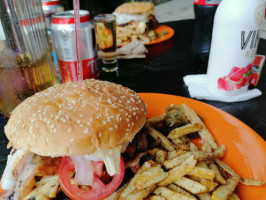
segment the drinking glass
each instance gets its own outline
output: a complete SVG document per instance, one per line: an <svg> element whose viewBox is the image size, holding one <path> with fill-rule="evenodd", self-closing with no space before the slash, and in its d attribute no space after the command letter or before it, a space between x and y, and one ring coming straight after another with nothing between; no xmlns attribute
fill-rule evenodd
<svg viewBox="0 0 266 200"><path fill-rule="evenodd" d="M97 44L98 54L102 62L102 70L105 72L112 72L117 70L118 68L116 52L116 30L115 15L111 14L99 14L101 15L97 15L94 19L95 27L96 42Z"/></svg>
<svg viewBox="0 0 266 200"><path fill-rule="evenodd" d="M52 49L48 40L47 31L45 25L45 20L43 15L41 1L39 0L1 0L0 3L0 82L0 113L4 114L8 118L13 110L23 100L37 92L59 83L54 62L52 56Z"/></svg>

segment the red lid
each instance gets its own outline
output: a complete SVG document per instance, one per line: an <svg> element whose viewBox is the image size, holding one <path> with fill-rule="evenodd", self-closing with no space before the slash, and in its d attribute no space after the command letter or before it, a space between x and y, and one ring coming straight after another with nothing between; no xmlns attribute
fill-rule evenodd
<svg viewBox="0 0 266 200"><path fill-rule="evenodd" d="M220 0L194 0L194 4L201 5L220 5L218 4L222 1Z"/></svg>
<svg viewBox="0 0 266 200"><path fill-rule="evenodd" d="M67 11L57 14L53 15L51 24L72 24L76 23L74 21L74 11ZM81 10L80 13L80 23L89 22L90 20L90 16L88 11L85 11Z"/></svg>
<svg viewBox="0 0 266 200"><path fill-rule="evenodd" d="M50 6L53 5L60 5L60 1L44 1L46 2L42 2L42 5Z"/></svg>

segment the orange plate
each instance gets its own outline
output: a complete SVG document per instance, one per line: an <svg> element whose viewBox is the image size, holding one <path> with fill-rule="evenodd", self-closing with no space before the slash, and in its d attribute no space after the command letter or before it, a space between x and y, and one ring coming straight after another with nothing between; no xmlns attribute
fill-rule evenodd
<svg viewBox="0 0 266 200"><path fill-rule="evenodd" d="M158 35L159 33L164 31L167 32L165 35L161 36L150 42L145 45L149 45L159 43L165 41L169 39L173 36L175 32L174 31L171 27L164 25L159 25L155 30L155 31Z"/></svg>
<svg viewBox="0 0 266 200"><path fill-rule="evenodd" d="M155 30L156 33L159 33L163 31L168 32L165 35L161 36L150 42L145 44L145 45L149 45L159 43L165 41L169 39L173 36L175 32L174 31L171 27L164 25L159 25ZM125 45L123 45L118 45L118 47L121 47Z"/></svg>
<svg viewBox="0 0 266 200"><path fill-rule="evenodd" d="M140 97L147 103L148 111L148 118L150 117L159 115L163 113L166 107L172 104L180 105L184 103L194 109L203 119L208 128L214 136L219 145L224 144L227 150L223 160L237 172L242 177L266 181L266 143L257 133L245 124L231 115L217 108L195 100L177 96L163 94L149 93L139 93ZM258 187L239 184L237 192L241 199L242 200L248 200L255 199L266 200L266 186Z"/></svg>
<svg viewBox="0 0 266 200"><path fill-rule="evenodd" d="M194 109L203 119L206 125L214 136L218 144L225 144L227 151L223 160L237 172L242 177L251 178L266 181L266 143L260 136L249 127L239 120L227 113L214 107L195 100L177 96L163 94L149 93L139 93L140 97L147 103L148 109L148 118L162 114L167 106L171 104L180 105L184 103ZM239 184L237 192L241 199L242 200L249 200L253 199L266 200L266 186L258 187Z"/></svg>

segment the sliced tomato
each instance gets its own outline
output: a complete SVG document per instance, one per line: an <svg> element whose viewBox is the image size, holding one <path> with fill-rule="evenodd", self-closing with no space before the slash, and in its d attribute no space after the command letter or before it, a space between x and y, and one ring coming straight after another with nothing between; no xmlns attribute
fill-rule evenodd
<svg viewBox="0 0 266 200"><path fill-rule="evenodd" d="M118 188L122 181L124 176L125 170L124 162L121 155L120 168L120 173L113 176L111 182L107 183L109 184L104 184L99 177L100 173L96 172L97 173L94 172L93 184L91 188L91 190L87 191L80 189L77 184L73 184L71 183L70 174L72 174L74 170L75 172L74 164L71 158L69 157L64 157L61 162L59 169L59 174L60 184L65 194L73 200L97 200L102 199L110 195Z"/></svg>

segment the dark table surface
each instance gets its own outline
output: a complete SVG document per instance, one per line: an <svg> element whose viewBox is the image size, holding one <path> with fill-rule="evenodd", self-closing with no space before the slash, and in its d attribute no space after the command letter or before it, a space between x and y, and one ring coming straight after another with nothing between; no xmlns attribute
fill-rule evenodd
<svg viewBox="0 0 266 200"><path fill-rule="evenodd" d="M101 79L119 83L132 89L138 92L149 92L170 94L187 97L190 97L186 86L183 81L183 76L190 74L197 74L206 73L206 67L199 63L194 62L191 55L191 47L194 31L194 20L186 20L166 23L164 24L172 27L175 31L175 35L167 41L153 45L147 46L149 52L146 59L119 60L119 71L116 73L101 73ZM263 95L254 99L247 101L235 103L228 103L204 100L203 102L219 108L231 114L248 125L253 129L266 141L266 78L265 74L266 67L263 68L258 88L262 91ZM6 161L6 157L9 152L6 148L7 142L3 131L3 127L7 120L3 118L0 121L0 174L2 174ZM261 39L258 50L258 54L266 54L266 40Z"/></svg>

